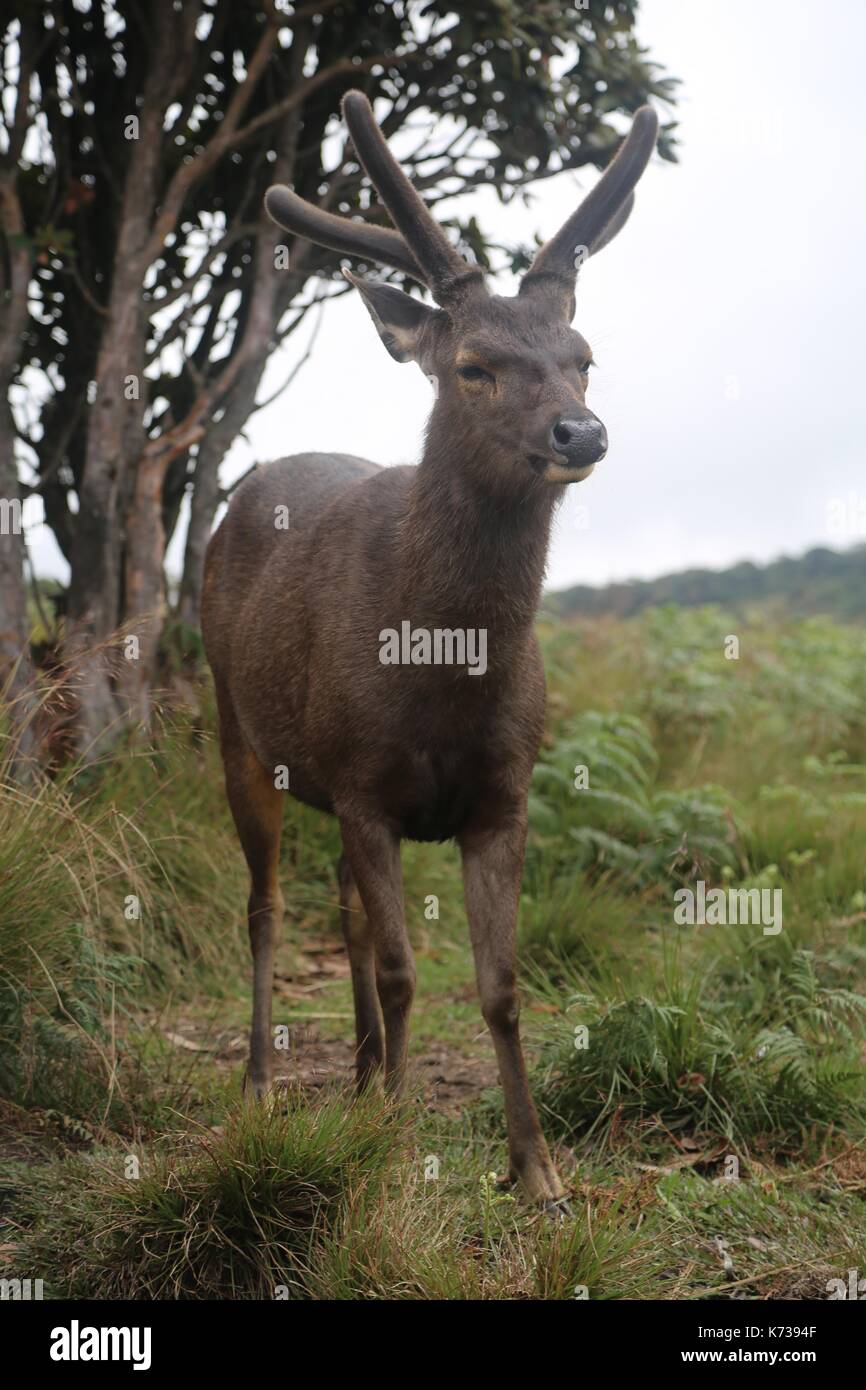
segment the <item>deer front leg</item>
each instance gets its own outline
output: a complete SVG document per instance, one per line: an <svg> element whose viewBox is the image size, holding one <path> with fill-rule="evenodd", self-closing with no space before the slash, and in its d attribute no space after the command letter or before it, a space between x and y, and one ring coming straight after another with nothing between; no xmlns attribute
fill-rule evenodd
<svg viewBox="0 0 866 1390"><path fill-rule="evenodd" d="M405 1083L409 1017L415 990L415 968L405 924L399 839L385 825L360 818L339 816L345 854L360 896L373 937L376 985L384 1023L385 1041L385 1087L390 1093L399 1094Z"/></svg>
<svg viewBox="0 0 866 1390"><path fill-rule="evenodd" d="M468 831L459 837L462 856L465 898L482 1012L493 1039L504 1094L511 1177L519 1179L529 1199L542 1203L555 1203L566 1193L551 1159L530 1092L519 1032L519 1001L516 986L516 922L525 851L526 818L516 818L493 830Z"/></svg>
<svg viewBox="0 0 866 1390"><path fill-rule="evenodd" d="M337 873L340 895L341 924L349 958L353 990L356 1030L356 1084L359 1092L363 1091L381 1070L384 1059L384 1046L376 980L373 935L345 852L338 862Z"/></svg>
<svg viewBox="0 0 866 1390"><path fill-rule="evenodd" d="M232 719L224 714L221 723L222 747L229 802L250 872L251 882L248 904L248 925L253 964L253 1009L248 1066L244 1082L244 1091L256 1098L263 1098L272 1086L274 1059L274 1040L272 1030L272 1000L275 952L283 910L283 902L279 884L279 851L285 794L275 788L272 774L260 764L250 749L244 745Z"/></svg>

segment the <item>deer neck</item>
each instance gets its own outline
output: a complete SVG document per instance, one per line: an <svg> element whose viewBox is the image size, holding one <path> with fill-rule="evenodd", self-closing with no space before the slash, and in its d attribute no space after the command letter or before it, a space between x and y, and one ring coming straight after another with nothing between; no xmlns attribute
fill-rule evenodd
<svg viewBox="0 0 866 1390"><path fill-rule="evenodd" d="M533 624L541 593L555 505L561 491L559 487L529 485L521 496L503 502L478 483L478 470L462 466L451 450L440 449L432 432L411 488L409 503L400 528L400 593L408 619L427 626L487 628L490 653L507 662L514 645L524 642Z"/></svg>

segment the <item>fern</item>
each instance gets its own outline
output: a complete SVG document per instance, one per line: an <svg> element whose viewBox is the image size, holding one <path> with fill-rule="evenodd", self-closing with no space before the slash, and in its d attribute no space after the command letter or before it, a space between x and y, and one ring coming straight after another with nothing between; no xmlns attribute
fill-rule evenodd
<svg viewBox="0 0 866 1390"><path fill-rule="evenodd" d="M545 752L534 773L529 809L534 842L530 849L530 867L542 857L560 863L563 874L574 871L573 843L580 845L577 868L621 873L628 887L640 888L695 877L717 875L724 867L732 870L740 864L727 796L714 785L687 791L663 791L656 787L659 759L646 726L636 717L587 711L571 723L553 747ZM589 786L575 786L575 768L587 768Z"/></svg>

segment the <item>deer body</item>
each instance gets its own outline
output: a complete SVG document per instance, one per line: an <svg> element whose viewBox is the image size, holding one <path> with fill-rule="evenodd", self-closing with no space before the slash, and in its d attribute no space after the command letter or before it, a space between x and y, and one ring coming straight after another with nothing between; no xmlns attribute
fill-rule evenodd
<svg viewBox="0 0 866 1390"><path fill-rule="evenodd" d="M281 910L278 864L286 769L291 795L338 818L344 850L338 869L342 918L354 988L358 1084L364 1087L381 1067L390 1090L403 1083L415 970L404 917L399 847L401 839L458 840L482 1012L492 1033L505 1095L511 1174L535 1200L554 1204L563 1194L529 1092L519 1037L514 936L525 845L527 791L544 726L544 675L533 627L554 511L568 483L586 476L607 446L603 428L584 406L587 344L567 326L575 226L541 251L516 300L490 297L438 231L390 156L363 98L351 93L343 105L357 148L403 236L321 214L284 189L271 190L269 206L277 219L339 249L374 255L430 284L442 307L435 310L389 286L356 282L386 346L398 360L415 360L439 383L420 466L383 469L349 455L305 454L258 469L238 490L208 550L202 609L203 637L215 680L228 796L251 873L249 922L254 964L254 999L248 1079L255 1095L265 1094L272 1079L271 1000L274 950ZM484 632L487 664L482 673L465 664L388 664L382 660L382 635L408 624L413 631ZM610 238L655 138L644 120L643 145L629 166L625 149L590 196L600 205L587 227L591 250ZM630 177L608 193L608 204L595 195L624 162ZM274 524L278 509L289 508L288 530Z"/></svg>
<svg viewBox="0 0 866 1390"><path fill-rule="evenodd" d="M239 731L264 768L289 768L289 789L299 800L326 812L348 804L389 821L401 837L446 841L464 828L476 804L497 793L497 786L529 776L540 737L544 706L543 672L532 623L541 584L553 499L539 495L532 519L537 533L523 561L522 595L516 591L512 550L516 541L527 547L528 517L468 517L465 504L454 519L425 515L422 468L382 468L347 456L301 455L255 471L238 492L209 552L203 604L207 649L221 696L230 702ZM380 634L407 621L424 631L485 629L490 665L482 677L471 676L466 666L422 664L394 667L382 664ZM274 509L289 507L289 530L274 528ZM534 743L524 757L527 730Z"/></svg>

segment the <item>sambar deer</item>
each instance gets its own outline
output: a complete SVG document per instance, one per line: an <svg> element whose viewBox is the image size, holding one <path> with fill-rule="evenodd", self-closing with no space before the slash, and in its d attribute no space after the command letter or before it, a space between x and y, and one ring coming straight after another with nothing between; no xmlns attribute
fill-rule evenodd
<svg viewBox="0 0 866 1390"><path fill-rule="evenodd" d="M391 357L417 363L434 382L435 397L420 465L385 467L345 454L301 453L256 470L237 491L207 553L202 618L205 647L215 680L228 797L252 879L247 913L253 960L253 1012L247 1084L260 1097L273 1081L271 1008L274 956L282 905L278 868L284 794L278 769L287 769L291 795L338 818L344 850L337 869L341 914L355 996L357 1083L363 1088L382 1067L386 1089L398 1093L404 1080L415 971L404 914L400 840L458 841L482 1014L492 1034L505 1100L510 1170L532 1200L554 1206L564 1195L531 1098L519 1035L515 934L527 828L527 792L543 729L546 685L534 625L554 511L568 485L586 478L608 449L605 428L585 404L591 348L572 327L577 264L612 238L629 215L634 188L656 144L657 117L643 106L615 159L558 233L539 250L513 299L489 294L482 271L458 255L389 151L364 94L349 92L342 111L360 160L394 223L394 230L328 214L281 185L269 189L265 205L279 226L341 253L398 268L429 289L437 308L394 287L352 277ZM432 660L416 633L464 634L486 632L487 668ZM382 661L383 637L411 623L410 664ZM289 508L288 530L275 522Z"/></svg>

